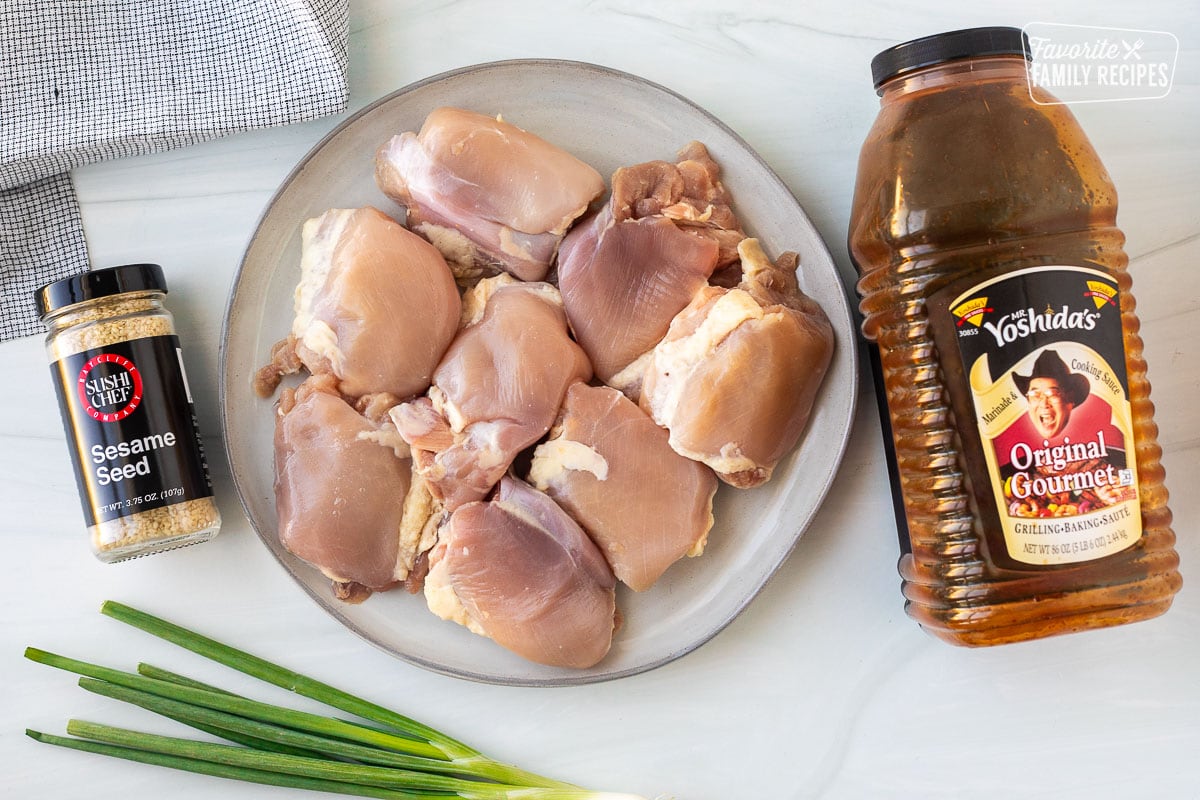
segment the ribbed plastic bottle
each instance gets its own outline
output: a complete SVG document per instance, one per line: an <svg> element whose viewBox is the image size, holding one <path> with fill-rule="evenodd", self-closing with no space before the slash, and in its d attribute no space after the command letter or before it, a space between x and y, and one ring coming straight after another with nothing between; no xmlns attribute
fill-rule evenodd
<svg viewBox="0 0 1200 800"><path fill-rule="evenodd" d="M1166 612L1181 584L1143 350L1111 178L1069 109L1026 81L1027 42L1018 28L990 28L951 32L909 42L880 53L871 64L882 107L861 151L849 231L849 251L858 269L864 337L873 344L886 438L890 446L903 550L899 565L908 614L934 635L960 645L992 645L1143 620Z"/></svg>

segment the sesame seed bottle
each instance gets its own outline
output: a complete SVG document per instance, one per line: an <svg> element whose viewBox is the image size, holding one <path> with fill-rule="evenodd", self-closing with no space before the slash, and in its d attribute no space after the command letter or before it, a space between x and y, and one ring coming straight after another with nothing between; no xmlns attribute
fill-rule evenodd
<svg viewBox="0 0 1200 800"><path fill-rule="evenodd" d="M47 330L46 347L93 553L108 564L205 541L218 534L220 523L173 319L162 303L167 290L161 267L151 264L134 264L81 273L49 284L38 291L35 299Z"/></svg>
<svg viewBox="0 0 1200 800"><path fill-rule="evenodd" d="M872 347L901 535L900 569L907 612L930 633L958 645L993 645L1147 619L1166 612L1181 584L1143 350L1113 183L1068 107L1026 82L1027 43L1018 28L988 28L952 32L909 42L880 53L871 65L882 107L861 151L849 231L849 250L858 270L862 331Z"/></svg>

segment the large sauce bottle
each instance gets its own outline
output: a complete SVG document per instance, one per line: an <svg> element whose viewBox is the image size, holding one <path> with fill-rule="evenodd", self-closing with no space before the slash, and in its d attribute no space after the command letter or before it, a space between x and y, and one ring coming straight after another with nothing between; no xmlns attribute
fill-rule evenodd
<svg viewBox="0 0 1200 800"><path fill-rule="evenodd" d="M861 152L849 232L849 250L858 270L864 336L877 347L877 384L886 400L885 431L893 458L903 550L899 566L908 613L939 638L963 645L992 645L1146 619L1164 613L1181 584L1142 346L1112 181L1069 109L1026 83L1027 44L1018 28L985 28L926 37L882 52L871 64L882 108Z"/></svg>

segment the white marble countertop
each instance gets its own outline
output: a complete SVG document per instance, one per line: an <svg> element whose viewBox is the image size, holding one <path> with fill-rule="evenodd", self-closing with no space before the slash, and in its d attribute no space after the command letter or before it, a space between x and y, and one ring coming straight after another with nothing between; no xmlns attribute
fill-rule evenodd
<svg viewBox="0 0 1200 800"><path fill-rule="evenodd" d="M102 599L117 599L183 622L408 713L500 757L583 785L691 800L769 798L1179 798L1200 796L1200 597L1193 582L1200 559L1200 413L1200 194L1200 8L1186 2L1013 2L990 14L947 2L847 4L582 2L407 2L353 0L350 39L351 110L416 80L460 66L502 59L540 57L590 61L640 75L687 96L738 131L783 178L820 230L848 282L851 271L844 243L858 148L877 110L867 64L878 50L908 38L967 26L1047 21L1171 31L1182 42L1173 89L1163 100L1086 105L1075 109L1121 191L1120 224L1127 236L1186 582L1171 611L1157 620L1110 630L984 650L955 649L923 633L902 611L895 539L879 428L865 375L853 435L832 492L786 564L742 617L698 651L659 670L609 683L566 689L520 689L463 682L400 662L348 633L304 596L264 548L242 515L222 456L217 407L218 338L229 284L257 219L281 179L338 119L245 134L164 154L93 165L74 172L93 260L99 266L150 260L165 265L225 522L221 537L203 546L114 566L101 565L88 550L58 414L38 336L0 346L0 540L14 568L0 587L0 757L0 794L16 798L278 798L299 793L219 781L39 746L21 734L26 726L57 733L73 717L161 730L163 723L77 689L68 675L21 659L26 644L118 666L143 658L237 687L239 678L96 614Z"/></svg>

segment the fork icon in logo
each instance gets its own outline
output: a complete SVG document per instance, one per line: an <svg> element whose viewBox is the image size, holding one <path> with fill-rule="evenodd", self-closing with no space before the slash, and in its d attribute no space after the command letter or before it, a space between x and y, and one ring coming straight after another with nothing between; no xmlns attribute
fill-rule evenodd
<svg viewBox="0 0 1200 800"><path fill-rule="evenodd" d="M1128 60L1132 57L1139 61L1143 59L1139 51L1144 45L1144 40L1139 38L1131 45L1123 39L1120 41L1125 49L1123 59Z"/></svg>

